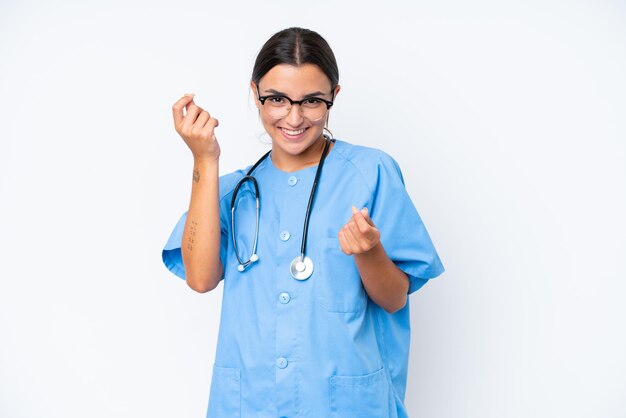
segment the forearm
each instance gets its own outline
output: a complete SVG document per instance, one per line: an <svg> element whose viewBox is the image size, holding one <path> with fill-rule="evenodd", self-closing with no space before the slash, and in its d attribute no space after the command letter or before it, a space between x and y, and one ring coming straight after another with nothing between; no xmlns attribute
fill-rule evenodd
<svg viewBox="0 0 626 418"><path fill-rule="evenodd" d="M406 274L396 266L393 262L387 255L380 241L377 245L368 251L354 255L357 268L360 274L363 285L369 297L376 303L388 312L392 313L404 307L406 303L409 287L409 280Z"/></svg>
<svg viewBox="0 0 626 418"><path fill-rule="evenodd" d="M219 283L223 270L220 257L220 236L221 232L219 202L219 168L218 159L206 161L202 160L194 161L192 188L190 203L183 235L181 248L183 261L185 268L187 284L193 289L199 292L206 292L215 288Z"/></svg>

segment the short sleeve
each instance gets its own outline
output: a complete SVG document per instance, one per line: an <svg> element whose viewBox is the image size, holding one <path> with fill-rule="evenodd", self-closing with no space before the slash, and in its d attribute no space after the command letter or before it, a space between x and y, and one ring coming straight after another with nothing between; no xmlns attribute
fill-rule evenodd
<svg viewBox="0 0 626 418"><path fill-rule="evenodd" d="M372 206L370 211L372 220L381 233L381 242L391 260L409 276L410 284L408 294L413 293L424 285L428 280L436 277L444 272L444 268L425 226L405 188L403 177L398 165L388 154L383 154L377 168L377 177L373 192Z"/></svg>

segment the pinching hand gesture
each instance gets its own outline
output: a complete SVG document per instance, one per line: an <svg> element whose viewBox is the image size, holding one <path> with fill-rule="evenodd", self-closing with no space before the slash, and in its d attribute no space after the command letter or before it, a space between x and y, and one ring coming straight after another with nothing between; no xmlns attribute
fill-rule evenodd
<svg viewBox="0 0 626 418"><path fill-rule="evenodd" d="M218 120L214 118L205 110L195 104L193 94L186 94L172 106L175 129L183 139L192 152L194 159L199 160L218 160L220 153L220 148L214 133L214 130L219 124Z"/></svg>
<svg viewBox="0 0 626 418"><path fill-rule="evenodd" d="M359 211L353 205L352 209L353 215L347 223L343 226L338 235L341 249L345 254L350 255L362 254L377 246L380 242L380 233L369 216L368 209L365 207Z"/></svg>

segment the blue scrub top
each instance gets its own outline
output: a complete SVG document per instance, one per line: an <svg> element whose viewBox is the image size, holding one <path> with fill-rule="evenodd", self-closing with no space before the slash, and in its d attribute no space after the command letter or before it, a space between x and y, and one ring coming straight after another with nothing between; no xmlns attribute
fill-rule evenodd
<svg viewBox="0 0 626 418"><path fill-rule="evenodd" d="M221 259L224 267L222 311L207 417L357 417L362 418L407 417L404 405L410 338L409 304L392 315L368 299L353 258L340 251L338 232L352 215L352 206L368 208L371 217L381 234L381 241L390 259L410 277L410 294L445 270L421 219L405 189L401 172L396 162L382 151L337 140L324 163L310 220L306 254L315 262L313 275L306 281L294 280L290 274L290 262L299 255L306 209L317 166L289 173L277 169L270 158L265 159L254 171L260 190L259 261L239 273L231 236L231 217L230 206L233 189L249 168L220 177ZM238 192L236 211L237 244L241 259L248 260L254 239L256 213L253 190L248 181ZM163 251L163 260L168 269L181 278L186 278L180 250L186 212L177 223Z"/></svg>

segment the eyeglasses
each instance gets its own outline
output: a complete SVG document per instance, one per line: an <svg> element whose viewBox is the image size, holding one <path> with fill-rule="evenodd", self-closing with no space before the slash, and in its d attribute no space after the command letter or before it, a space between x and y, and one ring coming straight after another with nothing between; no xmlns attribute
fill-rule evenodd
<svg viewBox="0 0 626 418"><path fill-rule="evenodd" d="M300 110L305 118L313 122L320 120L326 115L327 111L333 104L333 102L317 97L312 97L297 101L283 95L271 95L261 96L257 84L257 95L259 100L270 117L277 119L285 118L290 113L292 106L296 104L300 106Z"/></svg>

